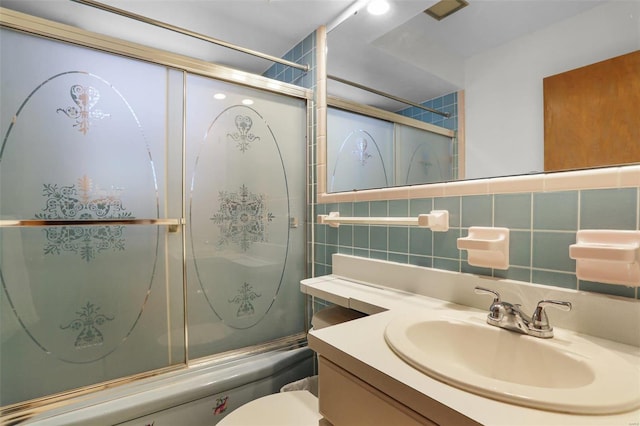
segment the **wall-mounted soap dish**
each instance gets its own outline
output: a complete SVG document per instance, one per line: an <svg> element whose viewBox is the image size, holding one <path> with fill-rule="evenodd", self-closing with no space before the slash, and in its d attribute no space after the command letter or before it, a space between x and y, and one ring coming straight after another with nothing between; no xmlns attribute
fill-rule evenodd
<svg viewBox="0 0 640 426"><path fill-rule="evenodd" d="M576 233L576 244L571 245L569 249L569 256L576 261L576 277L581 280L637 287L640 286L640 266L638 262L640 255L640 231L608 230L583 230Z"/></svg>
<svg viewBox="0 0 640 426"><path fill-rule="evenodd" d="M473 266L485 267L499 269L509 269L509 228L481 227L470 227L469 232L467 237L457 239L457 247L461 250L467 250L468 254L468 263Z"/></svg>

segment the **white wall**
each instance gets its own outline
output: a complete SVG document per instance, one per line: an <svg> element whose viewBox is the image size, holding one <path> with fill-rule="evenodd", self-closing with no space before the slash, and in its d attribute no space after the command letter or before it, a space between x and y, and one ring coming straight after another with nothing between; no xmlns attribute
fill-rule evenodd
<svg viewBox="0 0 640 426"><path fill-rule="evenodd" d="M513 41L467 60L465 64L466 160L467 178L472 178L518 174L543 171L544 167L543 147L544 133L543 108L543 78L549 76L640 49L640 1L613 0L579 15Z"/></svg>

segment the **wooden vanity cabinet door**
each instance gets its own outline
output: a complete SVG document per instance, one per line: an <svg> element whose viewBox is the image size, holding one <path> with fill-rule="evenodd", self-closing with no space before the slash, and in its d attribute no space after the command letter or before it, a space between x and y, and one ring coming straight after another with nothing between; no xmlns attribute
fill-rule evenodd
<svg viewBox="0 0 640 426"><path fill-rule="evenodd" d="M436 426L436 424L398 402L321 356L319 360L319 405L320 413L335 426L362 426L391 425L414 426L423 425Z"/></svg>

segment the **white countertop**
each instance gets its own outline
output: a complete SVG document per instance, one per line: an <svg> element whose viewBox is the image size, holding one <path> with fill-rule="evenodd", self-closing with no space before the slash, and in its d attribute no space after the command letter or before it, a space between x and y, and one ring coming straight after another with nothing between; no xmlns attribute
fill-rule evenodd
<svg viewBox="0 0 640 426"><path fill-rule="evenodd" d="M465 312L475 316L484 311L438 299L402 291L359 283L333 275L304 280L301 284L301 292L353 309L370 314L366 317L318 330L311 330L309 334L309 344L312 349L409 407L435 421L447 418L447 410L443 405L478 423L488 425L529 425L533 426L552 425L572 426L609 425L635 426L640 425L640 408L630 412L612 415L574 415L534 409L501 402L464 391L434 379L418 371L400 359L388 346L384 338L384 330L392 319L414 312L422 312L426 309ZM640 348L585 335L556 327L556 336L572 335L587 339L611 350L640 368ZM637 389L640 394L640 382Z"/></svg>

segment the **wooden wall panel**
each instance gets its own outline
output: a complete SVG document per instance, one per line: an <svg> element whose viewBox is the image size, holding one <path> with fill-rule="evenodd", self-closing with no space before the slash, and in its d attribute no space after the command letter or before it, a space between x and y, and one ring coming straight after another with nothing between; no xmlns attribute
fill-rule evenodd
<svg viewBox="0 0 640 426"><path fill-rule="evenodd" d="M549 77L543 79L544 101L544 151L545 171L551 171L621 164L640 161L640 50L631 53Z"/></svg>

